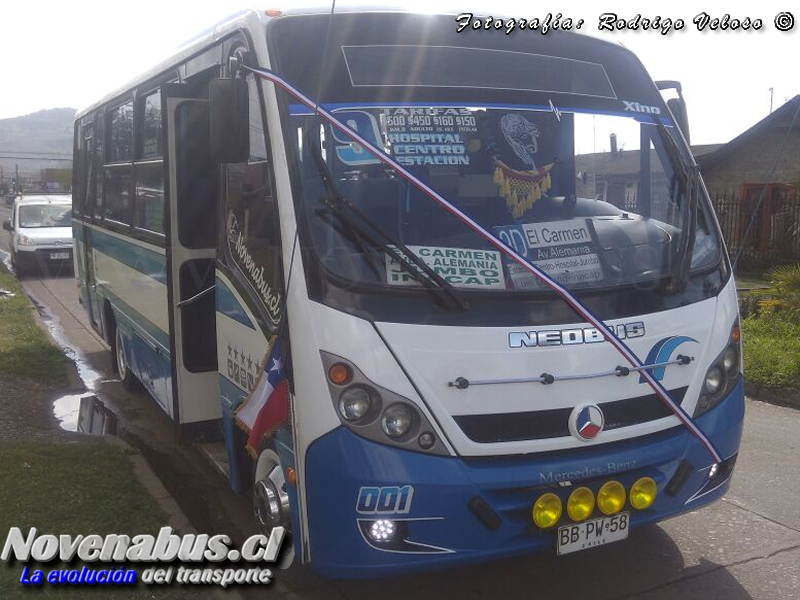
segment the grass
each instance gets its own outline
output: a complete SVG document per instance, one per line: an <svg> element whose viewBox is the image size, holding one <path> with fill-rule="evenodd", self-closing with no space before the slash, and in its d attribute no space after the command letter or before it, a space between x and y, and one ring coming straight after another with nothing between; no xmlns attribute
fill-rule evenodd
<svg viewBox="0 0 800 600"><path fill-rule="evenodd" d="M800 320L780 313L762 313L743 319L742 324L742 336L744 347L744 358L745 376L748 381L779 390L800 391Z"/></svg>
<svg viewBox="0 0 800 600"><path fill-rule="evenodd" d="M0 444L0 535L4 543L10 526L20 527L25 535L31 526L35 526L40 534L84 534L156 534L165 523L166 517L151 496L139 483L124 450L117 446L99 441L54 444L25 442ZM16 563L0 565L0 598L9 599L37 597L82 600L90 598L137 599L177 599L187 591L176 587L137 585L133 587L52 585L44 582L34 591L18 582L24 565ZM82 565L76 560L66 565L54 563L28 565L29 571L39 567L45 574L54 569L80 569ZM131 564L127 567L135 567L139 578L146 566ZM92 562L87 568L103 568ZM115 566L111 563L104 568Z"/></svg>
<svg viewBox="0 0 800 600"><path fill-rule="evenodd" d="M735 280L737 289L741 291L747 291L755 289L759 289L769 287L769 283L763 276L763 274L751 273L735 273Z"/></svg>
<svg viewBox="0 0 800 600"><path fill-rule="evenodd" d="M0 267L0 289L13 293L15 297L0 299L0 375L9 375L14 377L35 380L55 385L67 385L67 359L60 350L52 345L46 333L36 321L34 313L35 309L31 304L17 279Z"/></svg>

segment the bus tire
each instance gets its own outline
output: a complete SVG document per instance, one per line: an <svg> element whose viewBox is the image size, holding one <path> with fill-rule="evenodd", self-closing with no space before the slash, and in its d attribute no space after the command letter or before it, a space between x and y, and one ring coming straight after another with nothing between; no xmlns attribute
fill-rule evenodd
<svg viewBox="0 0 800 600"><path fill-rule="evenodd" d="M282 526L286 528L286 534L278 560L271 568L274 577L292 591L306 588L322 580L301 564L301 560L295 556L291 526L290 506L279 456L268 442L259 448L257 459L253 461L253 470L251 480L251 500L255 524L262 535L269 536L274 526Z"/></svg>
<svg viewBox="0 0 800 600"><path fill-rule="evenodd" d="M128 391L137 391L140 387L139 383L129 366L125 357L124 346L124 342L119 328L115 327L115 332L113 350L116 367L120 380L124 388Z"/></svg>

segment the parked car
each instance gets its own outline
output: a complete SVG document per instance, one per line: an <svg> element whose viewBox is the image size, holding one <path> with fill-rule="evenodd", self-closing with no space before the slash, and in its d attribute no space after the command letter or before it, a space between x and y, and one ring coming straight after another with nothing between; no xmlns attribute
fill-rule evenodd
<svg viewBox="0 0 800 600"><path fill-rule="evenodd" d="M47 267L54 265L72 267L73 244L71 223L72 199L70 195L33 195L17 197L13 204L11 218L3 222L3 228L9 232L11 260L19 277L35 267Z"/></svg>

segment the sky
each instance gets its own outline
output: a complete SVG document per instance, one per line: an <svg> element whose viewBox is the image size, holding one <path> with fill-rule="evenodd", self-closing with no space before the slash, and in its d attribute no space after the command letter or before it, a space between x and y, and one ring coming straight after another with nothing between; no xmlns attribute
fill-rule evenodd
<svg viewBox="0 0 800 600"><path fill-rule="evenodd" d="M517 16L527 18L544 18L549 11L585 21L581 32L623 43L637 54L654 79L680 79L689 108L693 144L720 143L731 139L770 113L770 88L774 89L774 108L800 92L800 22L788 33L779 32L773 23L777 13L793 10L795 19L800 19L800 7L796 0L760 0L756 2L708 0L689 9L689 2L655 3L624 0L605 0L601 3L560 1L549 4L503 0L466 0L458 4L435 3L430 0L406 0L402 8L413 10ZM239 5L239 0L192 0L138 0L133 3L83 1L19 0L4 2L0 52L3 59L3 76L0 80L0 118L18 116L46 108L86 106L171 54L180 44L249 3ZM611 32L598 30L600 13L615 13L626 21L637 15L685 20L685 29L665 35L655 31ZM760 31L697 31L691 20L703 9L710 15L764 20ZM282 8L301 3L290 0L268 0L261 8ZM390 6L375 0L369 6ZM534 31L514 34L541 35Z"/></svg>

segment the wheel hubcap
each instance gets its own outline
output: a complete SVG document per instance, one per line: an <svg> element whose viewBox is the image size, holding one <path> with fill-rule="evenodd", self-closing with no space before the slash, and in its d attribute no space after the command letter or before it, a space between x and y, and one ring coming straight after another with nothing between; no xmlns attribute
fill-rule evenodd
<svg viewBox="0 0 800 600"><path fill-rule="evenodd" d="M254 496L254 510L257 521L266 532L279 525L289 529L289 499L285 489L285 483L282 470L279 464L272 462L267 469L267 474L255 483Z"/></svg>

